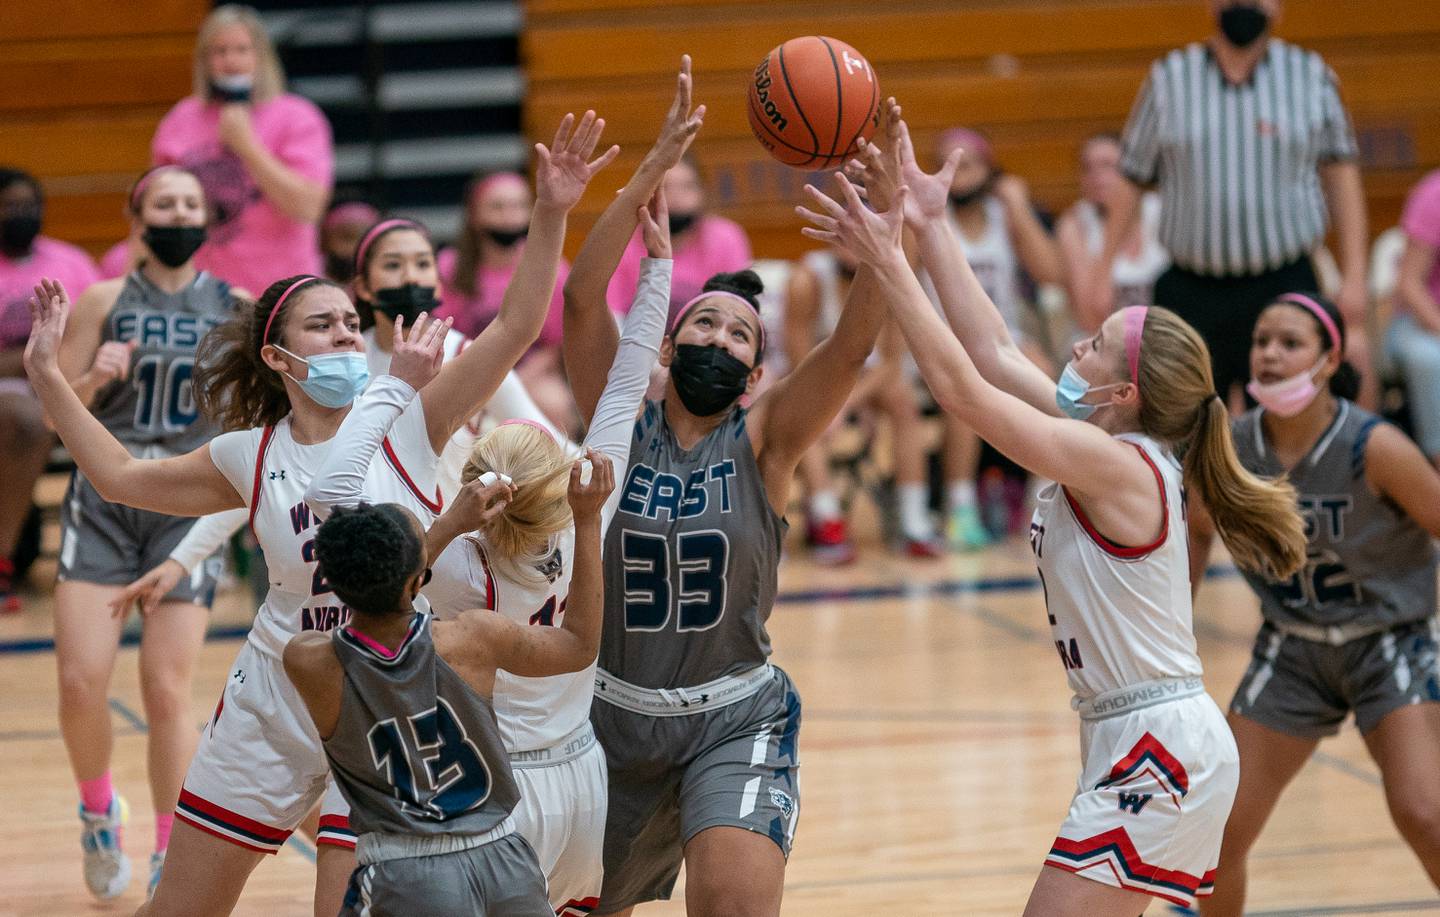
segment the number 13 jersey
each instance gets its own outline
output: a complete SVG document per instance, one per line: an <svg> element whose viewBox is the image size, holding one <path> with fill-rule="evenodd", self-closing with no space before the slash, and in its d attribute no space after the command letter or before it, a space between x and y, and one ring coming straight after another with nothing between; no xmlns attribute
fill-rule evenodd
<svg viewBox="0 0 1440 917"><path fill-rule="evenodd" d="M697 686L765 664L770 654L770 640L765 626L777 593L777 573L786 522L771 509L747 430L748 410L735 407L720 425L689 450L682 449L665 420L663 402L650 401L635 424L629 467L604 545L605 611L599 667L625 681L646 688Z"/></svg>
<svg viewBox="0 0 1440 917"><path fill-rule="evenodd" d="M1151 680L1203 674L1192 627L1188 540L1181 468L1170 453L1149 437L1123 433L1115 438L1135 447L1153 471L1163 512L1162 530L1152 543L1131 548L1110 543L1091 523L1081 507L1061 485L1052 483L1040 491L1029 537L1041 577L1053 639L1073 692L1082 698Z"/></svg>

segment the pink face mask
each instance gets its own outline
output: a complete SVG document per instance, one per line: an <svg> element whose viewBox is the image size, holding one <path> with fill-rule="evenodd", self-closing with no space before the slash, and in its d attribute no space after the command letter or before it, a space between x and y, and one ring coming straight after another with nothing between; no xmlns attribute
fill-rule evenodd
<svg viewBox="0 0 1440 917"><path fill-rule="evenodd" d="M1246 386L1246 391L1266 410L1282 418L1294 417L1304 410L1314 399L1320 391L1314 377L1325 364L1325 355L1309 370L1275 383L1264 384L1252 379Z"/></svg>

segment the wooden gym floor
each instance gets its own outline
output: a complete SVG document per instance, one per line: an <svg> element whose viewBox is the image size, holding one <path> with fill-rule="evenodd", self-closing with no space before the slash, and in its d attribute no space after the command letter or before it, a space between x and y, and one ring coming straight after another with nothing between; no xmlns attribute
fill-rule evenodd
<svg viewBox="0 0 1440 917"><path fill-rule="evenodd" d="M782 596L770 623L778 662L793 676L804 697L803 812L788 873L783 912L788 916L1018 914L1073 790L1078 764L1077 722L1049 636L1028 546L1014 539L983 553L927 562L896 559L871 542L856 565L840 571L817 568L795 549L782 566ZM116 737L113 774L133 806L126 842L138 875L128 894L108 905L91 901L83 888L77 839L76 794L57 730L48 584L28 594L24 613L0 620L0 799L12 825L0 842L0 914L41 917L130 913L141 901L152 836L135 649L122 649L111 691ZM1251 913L1271 915L1416 914L1440 912L1440 900L1387 818L1378 774L1352 725L1326 744L1285 796L1251 860ZM1223 571L1203 588L1196 623L1211 692L1225 703L1243 671L1257 620L1256 603L1241 580ZM274 917L310 914L313 850L297 840L256 870L236 914ZM204 648L192 699L196 724L208 717L240 642L234 635L214 638ZM234 589L218 601L213 625L235 633L253 614L247 590ZM681 889L675 901L638 909L651 917L683 914ZM54 566L42 560L32 581L47 584ZM1170 914L1172 908L1157 901L1148 914Z"/></svg>

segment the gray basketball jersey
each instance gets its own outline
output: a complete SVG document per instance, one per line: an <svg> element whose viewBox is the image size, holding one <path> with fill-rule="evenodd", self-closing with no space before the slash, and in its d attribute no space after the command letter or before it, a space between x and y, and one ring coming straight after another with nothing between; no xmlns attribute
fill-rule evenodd
<svg viewBox="0 0 1440 917"><path fill-rule="evenodd" d="M196 346L208 331L231 317L234 301L228 284L203 271L185 288L175 293L162 292L137 270L130 272L103 326L101 342L138 340L127 377L105 387L97 395L91 411L117 439L131 447L161 446L172 455L191 451L213 438L218 430L197 412L192 386Z"/></svg>
<svg viewBox="0 0 1440 917"><path fill-rule="evenodd" d="M1308 561L1298 575L1279 583L1248 571L1244 574L1261 601L1262 615L1272 621L1324 626L1352 623L1396 624L1427 619L1436 613L1436 559L1429 534L1393 502L1375 492L1366 479L1365 454L1369 436L1382 419L1344 400L1339 400L1336 417L1311 450L1287 475L1296 489L1308 536ZM1236 419L1232 427L1239 460L1250 471L1274 478L1285 472L1265 442L1259 407Z"/></svg>
<svg viewBox="0 0 1440 917"><path fill-rule="evenodd" d="M786 524L770 507L746 428L748 411L738 407L692 450L682 450L665 420L662 402L648 402L633 431L629 468L604 546L605 614L598 665L619 679L647 688L696 686L764 664L771 651L766 625L777 592L777 572Z"/></svg>
<svg viewBox="0 0 1440 917"><path fill-rule="evenodd" d="M373 832L414 835L484 834L508 816L520 798L489 701L478 694L436 654L429 625L431 616L416 613L405 641L393 655L347 624L333 631L334 648L345 672L340 714L335 732L322 744L337 784L351 808L351 824L357 835Z"/></svg>

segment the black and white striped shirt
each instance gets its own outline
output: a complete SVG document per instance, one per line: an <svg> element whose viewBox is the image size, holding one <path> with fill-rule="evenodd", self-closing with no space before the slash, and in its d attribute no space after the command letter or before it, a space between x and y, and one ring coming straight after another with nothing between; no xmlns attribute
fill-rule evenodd
<svg viewBox="0 0 1440 917"><path fill-rule="evenodd" d="M1179 267L1212 276L1251 276L1279 268L1309 253L1323 238L1328 216L1316 165L1355 158L1358 147L1339 95L1336 77L1318 54L1273 38L1249 80L1239 86L1227 82L1209 46L1199 42L1171 52L1153 64L1125 127L1122 171L1140 185L1158 184L1163 204L1160 239Z"/></svg>

